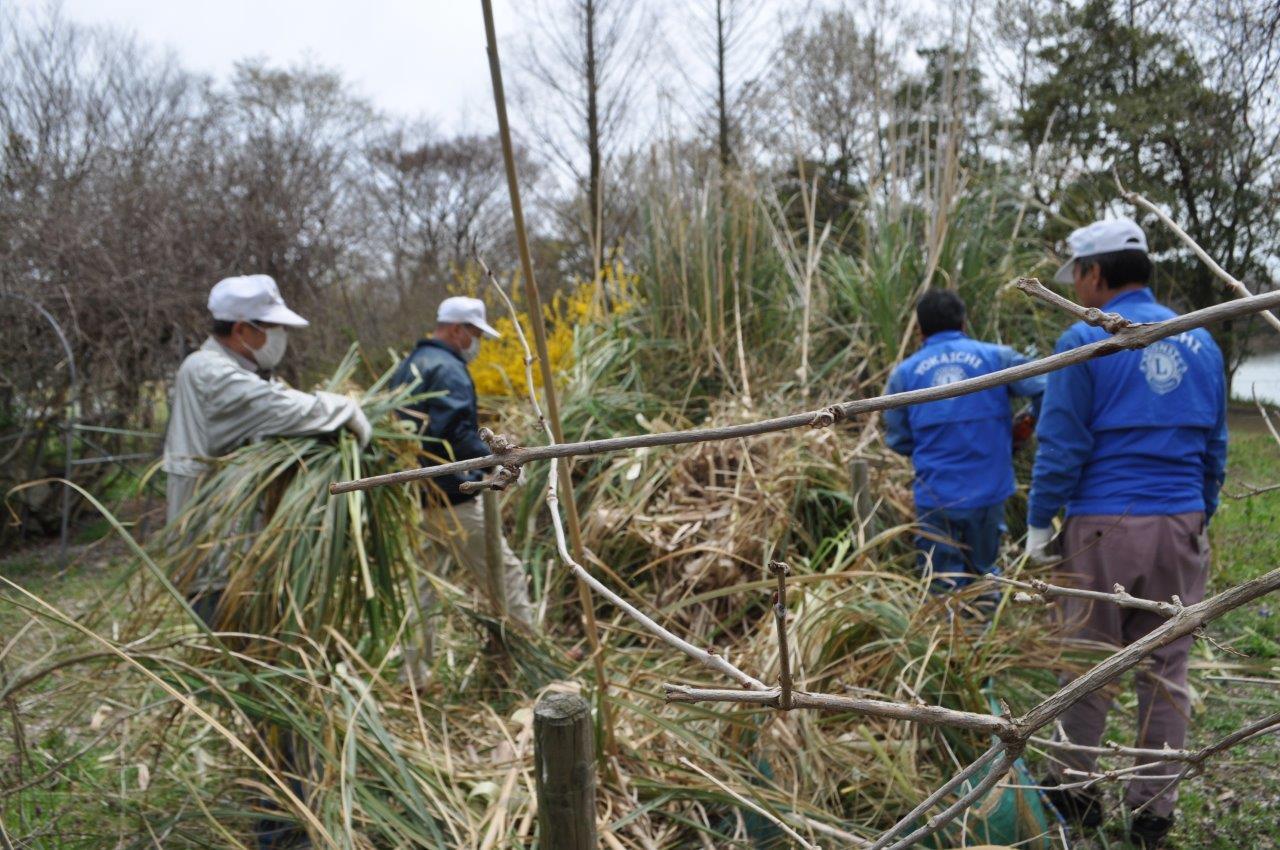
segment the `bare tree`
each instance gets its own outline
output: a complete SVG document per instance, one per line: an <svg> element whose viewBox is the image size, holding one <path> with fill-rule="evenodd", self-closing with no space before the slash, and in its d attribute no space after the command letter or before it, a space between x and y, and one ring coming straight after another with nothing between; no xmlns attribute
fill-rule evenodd
<svg viewBox="0 0 1280 850"><path fill-rule="evenodd" d="M784 35L770 83L780 114L778 124L791 127L795 137L785 141L826 166L834 183L845 185L870 178L872 172L883 169L885 150L881 133L898 75L898 48L886 26L881 5L861 15L846 7L823 11L813 22L793 28ZM859 22L868 19L870 27Z"/></svg>
<svg viewBox="0 0 1280 850"><path fill-rule="evenodd" d="M584 238L596 268L625 230L617 221L609 186L615 159L627 145L631 111L641 89L642 75L652 42L652 21L644 5L628 0L541 0L530 6L534 20L533 35L517 54L527 82L515 87L524 104L525 122L544 153L573 184L577 196L565 223Z"/></svg>
<svg viewBox="0 0 1280 850"><path fill-rule="evenodd" d="M764 0L705 0L690 7L691 17L702 19L694 30L693 48L702 64L710 71L710 86L703 87L702 125L707 128L705 134L713 145L722 171L730 170L739 155L749 111L770 51L770 46L760 29Z"/></svg>
<svg viewBox="0 0 1280 850"><path fill-rule="evenodd" d="M401 344L408 333L421 328L452 282L470 265L477 249L506 266L514 263L512 230L499 143L493 136L473 135L442 137L423 125L396 124L384 132L368 149L369 191L374 224L370 247L384 259L388 307L378 311L380 327L372 327L360 335L385 344ZM520 171L526 181L536 180L537 169L522 149L516 153Z"/></svg>

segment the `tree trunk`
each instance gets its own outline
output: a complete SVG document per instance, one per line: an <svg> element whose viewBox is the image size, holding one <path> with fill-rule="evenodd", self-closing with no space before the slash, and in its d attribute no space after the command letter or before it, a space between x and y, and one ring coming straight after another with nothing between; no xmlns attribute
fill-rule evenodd
<svg viewBox="0 0 1280 850"><path fill-rule="evenodd" d="M718 146L720 166L723 173L728 171L732 156L729 137L729 125L726 89L726 25L723 8L724 0L716 0L717 76L717 89Z"/></svg>
<svg viewBox="0 0 1280 850"><path fill-rule="evenodd" d="M598 100L599 90L595 35L595 0L584 0L585 24L585 73L587 132L589 167L587 193L589 230L594 264L599 265L604 246L603 231L601 172L601 156Z"/></svg>

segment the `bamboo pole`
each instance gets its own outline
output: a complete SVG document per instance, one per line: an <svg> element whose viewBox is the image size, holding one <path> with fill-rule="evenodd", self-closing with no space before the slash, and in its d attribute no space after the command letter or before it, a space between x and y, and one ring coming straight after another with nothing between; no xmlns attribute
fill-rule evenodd
<svg viewBox="0 0 1280 850"><path fill-rule="evenodd" d="M485 551L487 574L492 605L495 612L500 618L506 615L505 583L503 578L502 538L501 515L497 492L490 488L481 493L484 524Z"/></svg>
<svg viewBox="0 0 1280 850"><path fill-rule="evenodd" d="M485 24L488 57L497 117L525 295L541 373L549 425L557 443L564 442L553 375L547 347L545 326L526 233L504 93L491 0L481 0ZM597 681L598 707L603 735L602 758L613 751L613 737L608 708L608 687L601 644L590 589L579 577L577 584ZM564 501L566 524L574 559L580 563L585 560L578 514L571 484L570 463L558 464L561 491L567 495Z"/></svg>

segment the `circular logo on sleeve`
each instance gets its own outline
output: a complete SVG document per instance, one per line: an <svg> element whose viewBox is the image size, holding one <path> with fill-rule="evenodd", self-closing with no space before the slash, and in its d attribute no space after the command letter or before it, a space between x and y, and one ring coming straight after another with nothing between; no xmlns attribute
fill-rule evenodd
<svg viewBox="0 0 1280 850"><path fill-rule="evenodd" d="M935 370L932 376L931 386L936 387L942 386L965 380L969 377L965 370L961 367L957 365L943 365Z"/></svg>
<svg viewBox="0 0 1280 850"><path fill-rule="evenodd" d="M1175 345L1161 340L1144 349L1141 361L1141 370L1151 390L1159 395L1167 394L1178 387L1188 367L1181 353Z"/></svg>

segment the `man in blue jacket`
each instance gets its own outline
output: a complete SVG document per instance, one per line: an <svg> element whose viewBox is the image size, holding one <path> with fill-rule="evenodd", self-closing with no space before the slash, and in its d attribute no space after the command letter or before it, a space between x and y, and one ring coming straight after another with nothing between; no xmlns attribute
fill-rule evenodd
<svg viewBox="0 0 1280 850"><path fill-rule="evenodd" d="M478 355L481 337L499 338L498 332L487 323L485 305L478 299L453 296L440 303L434 336L419 341L413 352L399 365L391 380L393 387L413 383L416 393L438 393L413 405L403 413L419 422L421 433L429 439L425 448L428 463L440 463L486 456L492 453L478 435L476 390L466 365ZM424 522L428 537L439 552L453 556L482 588L488 587L483 507L475 494L463 494L460 484L482 478L480 470L459 475L447 475L428 480L424 497ZM523 568L503 537L501 543L506 614L523 625L532 625L533 619ZM417 645L406 650L406 668L411 676L422 674L421 663L430 659L433 631L429 623L423 625L421 657ZM429 580L424 577L419 582L419 608L424 614L434 605L435 597Z"/></svg>
<svg viewBox="0 0 1280 850"><path fill-rule="evenodd" d="M1011 398L1027 397L1037 409L1046 384L1041 376L967 395L884 412L889 448L911 457L915 472L914 493L920 533L916 539L921 570L932 569L934 592L966 586L976 576L998 574L997 557L1004 524L1004 502L1014 491ZM924 345L895 369L890 378L888 392L897 393L957 382L1027 362L1028 358L1009 347L970 339L965 333L965 304L954 291L935 289L923 294L915 309Z"/></svg>
<svg viewBox="0 0 1280 850"><path fill-rule="evenodd" d="M1193 604L1202 600L1210 560L1206 527L1217 505L1225 470L1227 442L1225 381L1222 355L1207 330L1196 329L1133 351L1124 351L1049 374L1041 420L1029 505L1028 550L1033 560L1047 563L1052 519L1065 507L1060 581L1107 593L1118 583L1135 596ZM1157 302L1146 285L1153 271L1143 231L1127 218L1096 222L1069 235L1070 258L1054 279L1074 286L1077 301L1140 323L1163 321L1177 314ZM1187 659L1191 635L1158 649L1137 676L1139 748L1183 747L1188 720ZM1063 600L1063 615L1073 637L1119 647L1131 644L1164 621L1154 613L1070 598ZM1153 765L1148 775L1126 784L1125 801L1131 806L1151 805L1131 823L1131 842L1157 848L1172 825L1176 791L1154 776L1169 773L1168 765ZM1097 746L1104 731L1112 695L1098 691L1084 698L1061 717L1063 731L1074 744ZM1049 795L1060 808L1087 826L1102 819L1100 799L1084 791L1058 790ZM1059 338L1058 353L1105 338L1106 331L1076 322ZM1060 754L1069 767L1092 771L1094 758L1072 752Z"/></svg>

